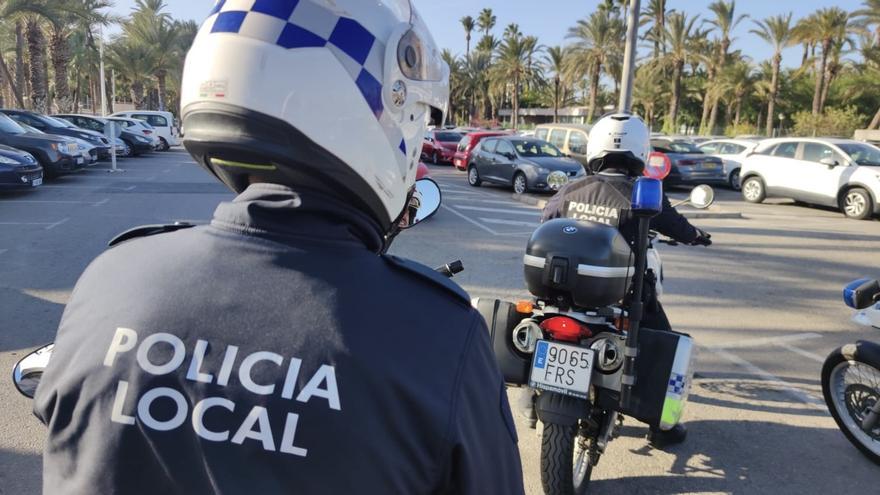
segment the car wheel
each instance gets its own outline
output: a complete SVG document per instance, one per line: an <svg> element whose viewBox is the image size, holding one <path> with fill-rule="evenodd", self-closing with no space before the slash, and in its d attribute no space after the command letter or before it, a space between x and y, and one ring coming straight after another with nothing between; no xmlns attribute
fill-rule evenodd
<svg viewBox="0 0 880 495"><path fill-rule="evenodd" d="M516 194L523 194L528 192L528 185L526 177L522 172L517 172L514 177L513 182L513 189Z"/></svg>
<svg viewBox="0 0 880 495"><path fill-rule="evenodd" d="M861 188L852 188L845 192L841 200L841 208L846 216L853 219L863 220L869 218L873 211L873 202L869 193L865 190Z"/></svg>
<svg viewBox="0 0 880 495"><path fill-rule="evenodd" d="M741 190L740 175L740 169L734 169L730 174L728 180L729 185L733 190L737 191Z"/></svg>
<svg viewBox="0 0 880 495"><path fill-rule="evenodd" d="M439 164L439 160L438 155L435 150L435 152L432 153L432 163L436 165Z"/></svg>
<svg viewBox="0 0 880 495"><path fill-rule="evenodd" d="M471 165L468 169L468 184L474 187L479 187L482 182L480 178L479 173L475 165Z"/></svg>
<svg viewBox="0 0 880 495"><path fill-rule="evenodd" d="M765 187L761 179L757 177L748 177L742 184L742 195L745 200L752 203L762 203L766 197Z"/></svg>
<svg viewBox="0 0 880 495"><path fill-rule="evenodd" d="M160 146L159 150L162 151L167 151L170 149L170 145L168 143L164 138L160 137Z"/></svg>

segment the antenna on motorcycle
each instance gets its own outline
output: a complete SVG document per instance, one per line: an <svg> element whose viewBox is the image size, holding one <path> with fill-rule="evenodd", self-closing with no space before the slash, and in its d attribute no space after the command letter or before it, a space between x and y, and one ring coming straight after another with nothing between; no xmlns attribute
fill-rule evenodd
<svg viewBox="0 0 880 495"><path fill-rule="evenodd" d="M644 309L643 297L651 219L662 211L663 203L663 191L661 179L642 177L636 180L633 190L632 203L632 213L638 220L638 235L636 240L635 259L635 273L633 279L633 292L629 310L630 328L627 334L626 345L624 352L624 363L620 401L621 410L627 411L631 409L632 390L636 383L636 359L638 355L639 331Z"/></svg>

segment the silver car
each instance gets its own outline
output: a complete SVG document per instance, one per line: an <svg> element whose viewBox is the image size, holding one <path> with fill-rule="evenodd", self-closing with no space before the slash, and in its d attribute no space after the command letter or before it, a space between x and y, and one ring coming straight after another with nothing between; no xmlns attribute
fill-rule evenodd
<svg viewBox="0 0 880 495"><path fill-rule="evenodd" d="M705 142L698 145L699 149L708 155L714 156L722 160L723 164L723 169L728 183L731 188L738 191L741 187L740 178L740 172L743 160L758 146L759 141L750 139L719 139Z"/></svg>

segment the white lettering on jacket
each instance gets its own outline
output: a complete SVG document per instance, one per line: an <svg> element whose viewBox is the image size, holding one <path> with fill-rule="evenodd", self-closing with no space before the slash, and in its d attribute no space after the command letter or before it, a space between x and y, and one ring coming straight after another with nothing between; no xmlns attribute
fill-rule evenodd
<svg viewBox="0 0 880 495"><path fill-rule="evenodd" d="M308 403L316 398L326 400L330 410L341 411L341 402L334 365L321 364L295 396L302 370L302 359L290 357L285 367L285 356L269 351L253 352L241 360L235 374L239 347L232 345L225 346L219 370L205 364L218 363L219 357L207 360L214 350L209 341L198 339L190 351L182 339L170 333L153 333L140 340L136 330L119 327L112 337L103 361L105 367L115 367L127 359L129 367L134 361L141 370L151 375L167 375L179 371L190 382L226 387L234 373L243 388L253 394L262 396L273 395L280 389L280 398L300 403ZM239 405L224 397L205 397L189 406L194 399L187 400L186 390L168 387L156 387L135 392L130 390L129 381L119 380L110 413L112 423L129 426L139 424L144 428L157 431L169 431L181 428L188 418L193 430L199 437L212 442L228 442L239 445L248 440L258 442L265 450L302 457L307 456L308 450L294 443L300 415L289 411L284 411L284 428L278 441L273 433L270 418L275 413L265 407L253 405L242 423L220 430L216 425L225 423L217 419L239 417L233 414ZM253 373L260 362L273 363L267 368L261 364L257 378L263 383L256 383ZM211 415L211 423L217 431L211 430L204 424L207 413ZM138 397L128 398L130 392L135 393ZM198 388L209 393L211 388ZM188 357L190 363L183 367ZM160 409L164 413L156 415Z"/></svg>

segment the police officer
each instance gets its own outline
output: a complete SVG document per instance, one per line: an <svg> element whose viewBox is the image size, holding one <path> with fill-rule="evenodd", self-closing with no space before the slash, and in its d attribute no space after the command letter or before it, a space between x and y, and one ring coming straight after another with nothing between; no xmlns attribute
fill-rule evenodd
<svg viewBox="0 0 880 495"><path fill-rule="evenodd" d="M636 178L642 176L650 150L650 131L642 119L626 112L604 116L591 129L587 151L588 167L593 174L564 186L548 203L543 211L543 220L566 218L603 223L617 227L630 244L634 246L638 229L638 220L630 214L633 186ZM651 220L651 228L683 244L708 246L713 243L709 234L691 225L686 218L679 214L664 195L662 212ZM647 305L643 321L644 326L660 330L671 330L671 326L659 301L653 300ZM678 425L670 431L652 430L648 437L657 446L684 441L686 431L683 425ZM524 397L523 413L530 416L535 414L528 409L528 399Z"/></svg>
<svg viewBox="0 0 880 495"><path fill-rule="evenodd" d="M158 226L129 233L88 267L77 284L59 327L54 354L35 398L35 412L49 428L44 461L44 492L53 494L494 493L524 493L516 433L485 325L460 287L422 265L381 254L407 209L427 123L442 124L448 96L448 69L422 20L407 0L229 0L218 2L197 35L185 65L182 94L185 146L197 162L239 195L220 205L208 227Z"/></svg>

